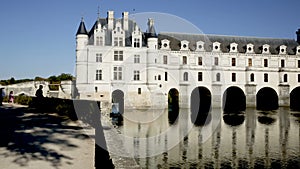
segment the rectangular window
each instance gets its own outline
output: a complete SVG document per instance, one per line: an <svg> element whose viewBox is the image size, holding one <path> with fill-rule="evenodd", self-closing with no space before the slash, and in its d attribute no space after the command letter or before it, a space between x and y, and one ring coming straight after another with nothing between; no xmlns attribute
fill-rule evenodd
<svg viewBox="0 0 300 169"><path fill-rule="evenodd" d="M187 64L187 56L183 56L183 62L182 62L184 65Z"/></svg>
<svg viewBox="0 0 300 169"><path fill-rule="evenodd" d="M122 67L116 66L113 68L113 79L116 80L122 80Z"/></svg>
<svg viewBox="0 0 300 169"><path fill-rule="evenodd" d="M232 73L232 82L236 82L236 73Z"/></svg>
<svg viewBox="0 0 300 169"><path fill-rule="evenodd" d="M114 39L114 46L118 46L118 38L116 36Z"/></svg>
<svg viewBox="0 0 300 169"><path fill-rule="evenodd" d="M236 66L236 59L234 58L232 58L232 66Z"/></svg>
<svg viewBox="0 0 300 169"><path fill-rule="evenodd" d="M165 81L168 81L168 74L169 73L165 72Z"/></svg>
<svg viewBox="0 0 300 169"><path fill-rule="evenodd" d="M101 53L97 53L96 56L96 62L102 62L102 54Z"/></svg>
<svg viewBox="0 0 300 169"><path fill-rule="evenodd" d="M121 37L114 37L114 46L123 46L123 38Z"/></svg>
<svg viewBox="0 0 300 169"><path fill-rule="evenodd" d="M102 80L102 70L96 70L96 80Z"/></svg>
<svg viewBox="0 0 300 169"><path fill-rule="evenodd" d="M163 64L168 64L168 57L169 56L165 55L163 57Z"/></svg>
<svg viewBox="0 0 300 169"><path fill-rule="evenodd" d="M264 59L264 67L268 67L268 59Z"/></svg>
<svg viewBox="0 0 300 169"><path fill-rule="evenodd" d="M134 55L134 63L140 63L140 55Z"/></svg>
<svg viewBox="0 0 300 169"><path fill-rule="evenodd" d="M287 82L288 82L288 75L286 74L285 73L283 78L284 80L282 81Z"/></svg>
<svg viewBox="0 0 300 169"><path fill-rule="evenodd" d="M100 41L99 44L100 46L104 46L103 37L100 37Z"/></svg>
<svg viewBox="0 0 300 169"><path fill-rule="evenodd" d="M121 37L119 37L119 46L121 46L122 48L123 44L123 38Z"/></svg>
<svg viewBox="0 0 300 169"><path fill-rule="evenodd" d="M138 38L134 38L134 47L138 47L136 48L140 47L140 39Z"/></svg>
<svg viewBox="0 0 300 169"><path fill-rule="evenodd" d="M252 58L248 58L248 66L251 67L252 67Z"/></svg>
<svg viewBox="0 0 300 169"><path fill-rule="evenodd" d="M114 51L114 61L123 61L123 51Z"/></svg>
<svg viewBox="0 0 300 169"><path fill-rule="evenodd" d="M99 46L103 46L104 42L103 44L103 37L102 36L100 37L96 37L96 45Z"/></svg>
<svg viewBox="0 0 300 169"><path fill-rule="evenodd" d="M268 74L266 72L264 75L264 82L268 82Z"/></svg>
<svg viewBox="0 0 300 169"><path fill-rule="evenodd" d="M215 57L214 60L214 65L217 65L215 66L219 65L219 61L218 57Z"/></svg>
<svg viewBox="0 0 300 169"><path fill-rule="evenodd" d="M198 72L198 81L203 81L203 73L202 72Z"/></svg>
<svg viewBox="0 0 300 169"><path fill-rule="evenodd" d="M282 68L285 67L285 60L283 58L281 61L281 66Z"/></svg>
<svg viewBox="0 0 300 169"><path fill-rule="evenodd" d="M140 96L141 92L141 88L138 88L138 93Z"/></svg>
<svg viewBox="0 0 300 169"><path fill-rule="evenodd" d="M298 74L298 82L300 82L300 74Z"/></svg>
<svg viewBox="0 0 300 169"><path fill-rule="evenodd" d="M198 65L202 65L202 57L198 57Z"/></svg>
<svg viewBox="0 0 300 169"><path fill-rule="evenodd" d="M100 46L100 37L96 37L96 45L99 46Z"/></svg>
<svg viewBox="0 0 300 169"><path fill-rule="evenodd" d="M134 70L134 80L136 81L140 80L140 71L136 70Z"/></svg>
<svg viewBox="0 0 300 169"><path fill-rule="evenodd" d="M298 60L298 68L300 68L300 60Z"/></svg>

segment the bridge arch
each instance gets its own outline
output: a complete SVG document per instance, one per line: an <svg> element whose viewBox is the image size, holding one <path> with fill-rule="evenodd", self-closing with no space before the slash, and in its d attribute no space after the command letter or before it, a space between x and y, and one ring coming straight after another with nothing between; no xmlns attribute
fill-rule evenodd
<svg viewBox="0 0 300 169"><path fill-rule="evenodd" d="M237 112L244 111L246 108L246 97L242 89L236 86L231 86L226 89L223 95L223 108L224 112Z"/></svg>
<svg viewBox="0 0 300 169"><path fill-rule="evenodd" d="M300 86L295 88L291 91L290 96L290 109L298 111L300 110Z"/></svg>
<svg viewBox="0 0 300 169"><path fill-rule="evenodd" d="M256 99L257 110L266 110L266 111L270 110L274 110L278 109L279 106L278 101L278 96L276 92L273 88L269 87L263 87L257 92Z"/></svg>
<svg viewBox="0 0 300 169"><path fill-rule="evenodd" d="M179 93L177 89L173 88L171 88L168 93L168 116L169 122L170 124L174 124L176 121L178 117L179 113Z"/></svg>
<svg viewBox="0 0 300 169"><path fill-rule="evenodd" d="M201 86L194 88L191 94L190 103L191 119L194 124L198 123L198 122L202 121L208 117L211 107L211 103L212 95L209 89L205 87Z"/></svg>
<svg viewBox="0 0 300 169"><path fill-rule="evenodd" d="M116 89L118 90L114 90L112 93L112 103L117 103L119 108L119 112L122 113L124 113L124 92L122 90Z"/></svg>

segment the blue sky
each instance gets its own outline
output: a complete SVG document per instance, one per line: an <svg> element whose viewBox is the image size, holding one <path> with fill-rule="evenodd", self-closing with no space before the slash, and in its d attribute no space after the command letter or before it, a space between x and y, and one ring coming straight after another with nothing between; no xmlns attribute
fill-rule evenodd
<svg viewBox="0 0 300 169"><path fill-rule="evenodd" d="M300 27L300 0L254 0L250 1L238 0L209 0L205 1L199 0L153 0L149 1L139 0L47 0L2 0L0 8L0 59L0 79L7 79L13 77L16 79L27 78L33 78L37 76L46 77L63 73L69 73L75 75L75 35L81 18L83 15L87 29L90 29L97 17L98 6L100 6L100 16L105 17L108 10L115 10L115 17L119 18L124 10L130 13L153 12L167 13L185 19L193 24L206 34L213 34L266 37L296 39L295 31Z"/></svg>

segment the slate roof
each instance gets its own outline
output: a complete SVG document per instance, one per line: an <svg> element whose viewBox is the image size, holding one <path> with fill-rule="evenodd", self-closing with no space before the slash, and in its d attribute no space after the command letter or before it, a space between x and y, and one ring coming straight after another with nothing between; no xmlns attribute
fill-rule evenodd
<svg viewBox="0 0 300 169"><path fill-rule="evenodd" d="M158 35L159 42L164 39L168 39L170 42L170 46L172 50L180 50L180 43L183 39L189 41L189 47L193 52L196 48L196 41L202 41L205 43L204 47L206 51L212 51L212 42L221 42L221 51L227 53L225 52L229 52L230 44L233 43L238 43L238 52L242 53L246 53L246 45L250 43L254 45L254 52L258 54L262 53L262 45L266 44L270 45L270 50L269 48L271 54L279 54L279 48L282 44L287 46L287 53L292 55L296 53L296 47L299 45L298 42L292 39L285 39L265 38L249 37L235 36L215 35L195 34L173 33L169 33L163 32Z"/></svg>
<svg viewBox="0 0 300 169"><path fill-rule="evenodd" d="M128 29L129 30L125 31L125 46L131 46L132 42L132 33L134 30L134 29L137 24L135 21L129 19L128 22ZM91 29L88 34L89 36L89 44L93 44L93 41L94 31L97 27L99 21L101 24L102 28L106 28L107 29L107 18L98 18ZM113 30L106 30L105 39L105 45L111 45L112 43L112 32ZM123 26L123 20L122 18L118 19L114 18L114 29L117 22L120 21ZM146 46L146 38L145 34L144 36L145 32L142 37L143 46Z"/></svg>
<svg viewBox="0 0 300 169"><path fill-rule="evenodd" d="M88 33L85 26L83 19L82 19L78 29L76 35L82 34L87 35Z"/></svg>

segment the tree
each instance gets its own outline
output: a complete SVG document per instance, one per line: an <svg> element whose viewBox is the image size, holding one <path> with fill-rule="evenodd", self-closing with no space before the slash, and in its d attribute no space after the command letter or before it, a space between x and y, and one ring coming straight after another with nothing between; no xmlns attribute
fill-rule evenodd
<svg viewBox="0 0 300 169"><path fill-rule="evenodd" d="M12 76L10 80L9 79L9 84L15 84L16 81L15 80Z"/></svg>
<svg viewBox="0 0 300 169"><path fill-rule="evenodd" d="M70 74L67 74L63 73L57 77L59 81L68 80L72 80L73 78L74 77Z"/></svg>

